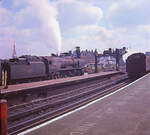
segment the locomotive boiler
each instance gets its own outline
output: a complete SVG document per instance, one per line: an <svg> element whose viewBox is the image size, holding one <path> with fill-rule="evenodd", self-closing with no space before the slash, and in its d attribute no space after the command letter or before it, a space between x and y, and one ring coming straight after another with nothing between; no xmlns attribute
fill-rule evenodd
<svg viewBox="0 0 150 135"><path fill-rule="evenodd" d="M83 74L84 62L83 60L75 58L68 57L68 58L59 57L51 56L47 56L45 57L41 57L46 60L47 60L48 65L49 75L52 78L58 78L70 76L81 75Z"/></svg>

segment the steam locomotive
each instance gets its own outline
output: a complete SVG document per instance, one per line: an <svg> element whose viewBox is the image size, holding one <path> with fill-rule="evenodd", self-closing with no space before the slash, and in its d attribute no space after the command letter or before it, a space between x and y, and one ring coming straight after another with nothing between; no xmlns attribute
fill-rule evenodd
<svg viewBox="0 0 150 135"><path fill-rule="evenodd" d="M85 63L84 60L83 60L79 58L72 58L70 57L66 58L55 56L49 56L41 57L25 55L18 58L11 59L7 60L0 60L0 79L1 83L3 78L3 81L5 77L5 83L9 83L10 84L15 82L19 82L33 80L43 80L47 79L60 78L65 77L82 75L84 72L84 67Z"/></svg>
<svg viewBox="0 0 150 135"><path fill-rule="evenodd" d="M128 57L126 61L126 72L127 72L129 77L134 78L143 76L145 74L150 71L150 56L147 56L143 53L135 53L129 56Z"/></svg>

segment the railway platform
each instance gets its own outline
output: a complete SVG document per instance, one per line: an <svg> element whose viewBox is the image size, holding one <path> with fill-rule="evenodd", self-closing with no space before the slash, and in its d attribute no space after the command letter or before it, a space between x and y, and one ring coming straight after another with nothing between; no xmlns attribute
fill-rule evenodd
<svg viewBox="0 0 150 135"><path fill-rule="evenodd" d="M53 135L150 135L150 106L149 108L150 100L150 73L136 81L131 84L95 101L73 111L68 113L49 121L42 124L36 127L34 127L19 134L22 135Z"/></svg>
<svg viewBox="0 0 150 135"><path fill-rule="evenodd" d="M1 90L1 94L18 92L20 91L34 89L42 87L47 87L45 86L53 87L59 85L71 84L76 83L80 81L84 81L96 78L101 78L105 77L109 76L107 77L120 73L124 73L122 72L114 71L110 72L112 71L108 72L103 72L92 74L79 76L71 77L56 79L52 80L40 81L36 82L24 83L12 85L8 85L8 87L9 88L5 89L0 88Z"/></svg>

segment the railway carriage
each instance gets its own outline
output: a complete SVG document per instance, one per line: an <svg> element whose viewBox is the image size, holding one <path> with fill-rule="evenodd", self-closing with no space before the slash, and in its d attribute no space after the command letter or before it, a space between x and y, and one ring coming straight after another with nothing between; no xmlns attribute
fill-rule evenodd
<svg viewBox="0 0 150 135"><path fill-rule="evenodd" d="M145 55L144 53L135 53L129 56L128 57L126 61L126 72L127 72L129 77L133 78L134 77L139 77L144 75L145 74L150 71L150 57Z"/></svg>
<svg viewBox="0 0 150 135"><path fill-rule="evenodd" d="M146 72L149 72L150 70L150 56L146 56Z"/></svg>

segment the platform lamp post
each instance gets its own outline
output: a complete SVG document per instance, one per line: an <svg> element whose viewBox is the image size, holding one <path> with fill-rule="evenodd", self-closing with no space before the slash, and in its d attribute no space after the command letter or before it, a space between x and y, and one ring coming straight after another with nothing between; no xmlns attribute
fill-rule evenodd
<svg viewBox="0 0 150 135"><path fill-rule="evenodd" d="M2 90L4 89L0 89L0 135L8 135L8 130L7 115L7 100L4 100L2 96ZM4 75L3 76L4 78Z"/></svg>
<svg viewBox="0 0 150 135"><path fill-rule="evenodd" d="M8 135L8 129L7 116L7 100L1 99L1 92L0 94L0 135Z"/></svg>
<svg viewBox="0 0 150 135"><path fill-rule="evenodd" d="M95 73L98 73L97 62L98 64L97 59L98 55L97 50L96 48L94 53L95 57Z"/></svg>

